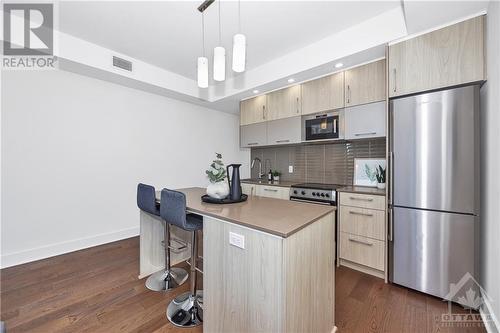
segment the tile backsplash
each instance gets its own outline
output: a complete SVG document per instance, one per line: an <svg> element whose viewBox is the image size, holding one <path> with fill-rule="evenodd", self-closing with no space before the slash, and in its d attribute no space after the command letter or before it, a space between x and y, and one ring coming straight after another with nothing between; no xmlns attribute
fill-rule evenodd
<svg viewBox="0 0 500 333"><path fill-rule="evenodd" d="M251 153L251 158L259 157L262 161L263 171L267 174L270 168L282 172L281 180L297 182L316 182L352 185L353 181L354 167L354 158L385 158L386 142L385 138L379 139L367 140L339 143L311 144L292 146L286 146L259 148L252 148ZM258 163L251 171L252 178L258 178ZM289 173L289 166L293 166L293 173Z"/></svg>

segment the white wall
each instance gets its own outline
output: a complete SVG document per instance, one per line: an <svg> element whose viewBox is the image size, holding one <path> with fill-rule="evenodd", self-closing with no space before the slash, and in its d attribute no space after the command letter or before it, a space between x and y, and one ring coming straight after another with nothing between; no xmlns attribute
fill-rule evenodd
<svg viewBox="0 0 500 333"><path fill-rule="evenodd" d="M487 62L488 80L481 90L481 201L481 283L486 292L491 299L489 309L496 318L496 330L500 330L499 322L500 316L500 187L499 169L500 163L500 69L499 63L500 53L500 2L492 1L489 6L487 20Z"/></svg>
<svg viewBox="0 0 500 333"><path fill-rule="evenodd" d="M248 176L249 150L239 150L239 117L64 71L2 71L2 102L2 174L1 248L2 268L13 265L139 234L138 211L136 204L136 184L141 182L152 184L159 188L168 187L206 186L205 169L214 157L215 152L221 152L226 163L236 162L243 163L242 176Z"/></svg>

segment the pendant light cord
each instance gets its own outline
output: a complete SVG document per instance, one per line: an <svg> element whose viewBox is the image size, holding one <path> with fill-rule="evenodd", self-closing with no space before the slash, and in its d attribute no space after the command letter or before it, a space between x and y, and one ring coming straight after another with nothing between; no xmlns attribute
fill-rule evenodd
<svg viewBox="0 0 500 333"><path fill-rule="evenodd" d="M221 40L221 7L220 9L221 5L221 0L219 0L218 3L218 17L219 15L218 19L219 23L218 21L219 27L219 43L220 47L222 45Z"/></svg>
<svg viewBox="0 0 500 333"><path fill-rule="evenodd" d="M238 0L238 19L239 31L237 32L241 33L241 0Z"/></svg>
<svg viewBox="0 0 500 333"><path fill-rule="evenodd" d="M205 28L204 21L204 14L202 11L202 53L204 58L205 56L205 31L204 26Z"/></svg>

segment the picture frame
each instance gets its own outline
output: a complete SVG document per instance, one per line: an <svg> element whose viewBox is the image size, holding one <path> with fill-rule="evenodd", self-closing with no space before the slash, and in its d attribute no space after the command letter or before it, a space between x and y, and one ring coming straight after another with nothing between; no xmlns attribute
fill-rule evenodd
<svg viewBox="0 0 500 333"><path fill-rule="evenodd" d="M377 180L375 176L376 169L379 165L386 169L386 159L364 158L354 158L354 177L353 182L354 186L358 186L377 187Z"/></svg>

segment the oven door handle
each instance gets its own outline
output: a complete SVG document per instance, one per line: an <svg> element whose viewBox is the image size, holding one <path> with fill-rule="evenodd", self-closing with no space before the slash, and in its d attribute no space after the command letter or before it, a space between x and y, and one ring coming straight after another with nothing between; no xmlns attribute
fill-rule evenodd
<svg viewBox="0 0 500 333"><path fill-rule="evenodd" d="M294 198L290 197L290 201L294 201L307 203L311 203L325 205L331 206L332 204L328 202L321 202L317 201L309 200Z"/></svg>

